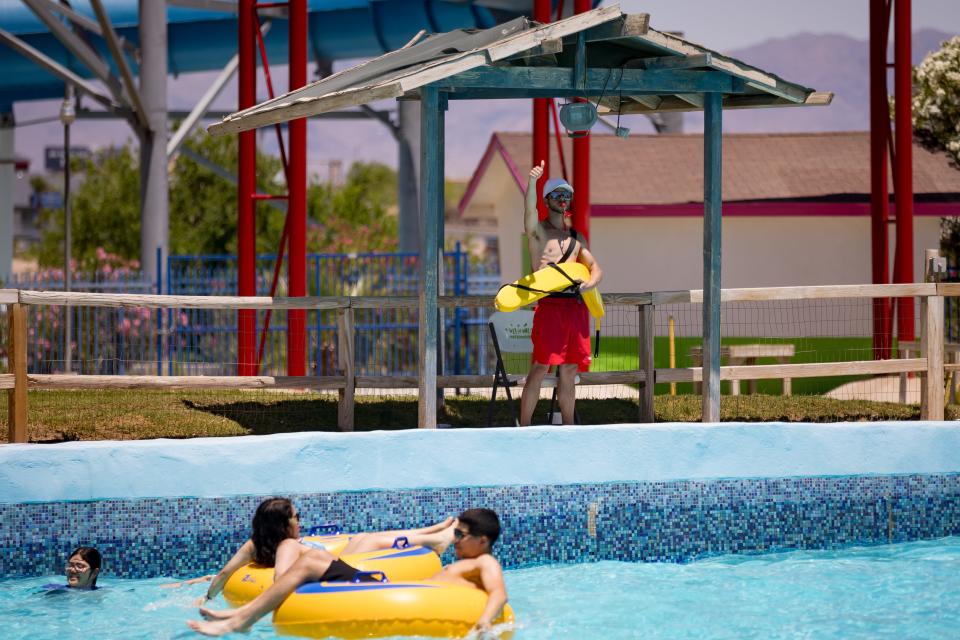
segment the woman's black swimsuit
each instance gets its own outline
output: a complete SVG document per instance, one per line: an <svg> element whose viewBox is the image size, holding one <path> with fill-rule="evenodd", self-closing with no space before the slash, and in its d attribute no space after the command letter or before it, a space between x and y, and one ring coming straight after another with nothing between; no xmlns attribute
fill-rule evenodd
<svg viewBox="0 0 960 640"><path fill-rule="evenodd" d="M360 571L340 559L335 559L319 580L321 582L352 582ZM377 579L362 572L359 578L359 582L377 582Z"/></svg>

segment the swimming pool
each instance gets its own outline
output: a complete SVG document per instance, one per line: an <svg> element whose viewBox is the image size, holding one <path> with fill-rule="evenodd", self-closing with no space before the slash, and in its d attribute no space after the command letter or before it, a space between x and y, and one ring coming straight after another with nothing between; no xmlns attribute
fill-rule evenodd
<svg viewBox="0 0 960 640"><path fill-rule="evenodd" d="M604 562L533 567L508 571L505 579L518 617L517 640L553 640L567 638L742 638L746 637L887 638L955 638L960 622L960 536L937 540L830 551L805 551L760 555L727 555L687 564ZM191 601L204 592L205 584L169 590L160 587L167 579L104 580L105 588L95 592L44 594L38 588L61 577L47 577L0 581L0 625L4 637L43 640L86 637L155 639L189 637L183 621L196 615ZM276 637L268 621L259 623L249 637L256 639Z"/></svg>
<svg viewBox="0 0 960 640"><path fill-rule="evenodd" d="M218 569L249 534L252 512L264 497L283 494L294 499L307 526L337 521L348 532L418 526L478 505L497 510L505 529L496 551L509 575L525 638L575 636L594 620L631 638L630 625L693 624L675 628L679 635L710 628L732 608L754 614L742 624L776 625L776 615L760 616L772 590L776 607L789 601L776 569L791 568L793 560L770 566L784 552L838 553L843 566L843 549L867 545L866 555L901 549L902 543L960 536L960 423L843 423L824 425L769 423L765 424L672 424L386 432L343 434L317 433L179 441L92 442L0 446L0 578L5 588L36 587L60 571L69 550L82 544L97 546L104 554L103 580L119 588L93 597L118 599L132 587L133 609L154 608L156 624L174 634L186 616L189 596L156 592L161 576L195 576ZM805 624L837 618L856 620L870 630L870 620L851 615L858 608L871 612L873 595L850 584L852 609L822 615L796 609L786 612ZM607 599L587 619L568 615L565 609L589 599ZM79 616L105 615L101 606L86 614L87 600L68 593L67 606ZM764 579L746 579L737 565L743 557L751 567L774 566ZM20 628L32 628L34 599L16 604ZM543 587L561 577L572 594L551 610L557 592ZM131 637L156 637L132 624L122 628ZM877 629L886 629L890 619L876 612ZM722 600L738 592L754 595L741 600ZM683 592L699 579L702 591ZM597 585L590 598L577 591ZM946 604L932 617L952 614ZM813 588L802 600L819 601ZM640 617L620 618L625 608ZM169 609L173 626L163 627ZM925 615L918 607L913 626ZM894 597L884 605L898 611ZM725 585L714 595L708 586ZM820 601L832 606L835 595Z"/></svg>

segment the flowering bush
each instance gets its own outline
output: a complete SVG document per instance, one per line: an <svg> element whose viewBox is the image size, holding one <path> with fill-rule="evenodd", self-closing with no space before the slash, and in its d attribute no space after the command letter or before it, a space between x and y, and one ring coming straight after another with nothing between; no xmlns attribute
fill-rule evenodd
<svg viewBox="0 0 960 640"><path fill-rule="evenodd" d="M156 360L156 310L146 308L126 309L120 308L31 305L28 311L28 370L34 373L57 373L65 371L66 350L65 345L66 313L70 312L72 323L70 340L71 372L89 374L122 373L131 367L137 371L148 371ZM76 260L71 262L72 290L91 292L152 292L152 284L140 281L139 261L126 259L97 246L93 253L95 268L79 272ZM64 290L64 272L62 268L49 268L11 282L10 286L26 289Z"/></svg>
<svg viewBox="0 0 960 640"><path fill-rule="evenodd" d="M920 143L929 148L946 150L955 166L960 167L960 36L956 36L942 44L941 49L928 55L913 71L914 95L912 103L914 133Z"/></svg>

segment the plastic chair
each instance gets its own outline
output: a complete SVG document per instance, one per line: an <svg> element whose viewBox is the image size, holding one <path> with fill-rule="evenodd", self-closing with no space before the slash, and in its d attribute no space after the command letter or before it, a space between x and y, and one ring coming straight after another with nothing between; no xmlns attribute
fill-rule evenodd
<svg viewBox="0 0 960 640"><path fill-rule="evenodd" d="M526 354L532 358L532 344L530 336L532 331L533 321L533 312L529 310L520 310L509 313L496 312L491 315L488 325L496 356L496 362L493 387L490 402L488 406L488 426L492 426L494 405L498 389L502 387L505 391L514 417L514 426L519 426L519 415L511 394L511 387L517 386L517 381L509 379L503 357L503 353Z"/></svg>

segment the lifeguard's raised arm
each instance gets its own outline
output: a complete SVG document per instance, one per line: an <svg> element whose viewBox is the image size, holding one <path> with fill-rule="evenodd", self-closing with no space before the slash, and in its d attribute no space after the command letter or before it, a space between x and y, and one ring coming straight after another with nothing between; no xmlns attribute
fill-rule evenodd
<svg viewBox="0 0 960 640"><path fill-rule="evenodd" d="M544 162L542 161L540 165L532 168L529 175L525 201L524 224L526 237L539 239L541 226L539 221L538 212L538 206L537 181L542 177L544 169Z"/></svg>

